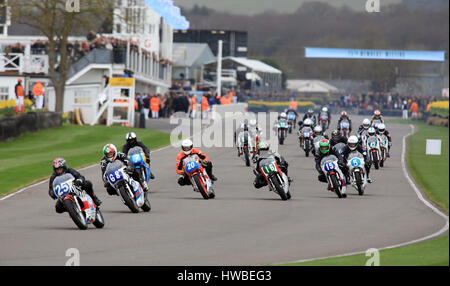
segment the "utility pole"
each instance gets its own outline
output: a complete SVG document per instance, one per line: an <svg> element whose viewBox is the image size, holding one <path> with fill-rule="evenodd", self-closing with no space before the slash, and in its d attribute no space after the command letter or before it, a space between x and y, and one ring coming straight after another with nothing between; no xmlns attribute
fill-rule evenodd
<svg viewBox="0 0 450 286"><path fill-rule="evenodd" d="M218 59L217 68L217 94L221 96L221 85L222 67L222 50L223 42L224 41L220 40L218 42L218 52L217 61Z"/></svg>

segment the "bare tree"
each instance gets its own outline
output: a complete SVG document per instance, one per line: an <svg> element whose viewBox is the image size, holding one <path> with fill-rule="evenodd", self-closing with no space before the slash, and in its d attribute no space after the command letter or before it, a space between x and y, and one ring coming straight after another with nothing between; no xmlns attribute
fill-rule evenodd
<svg viewBox="0 0 450 286"><path fill-rule="evenodd" d="M26 25L37 30L45 36L48 41L49 71L49 75L55 89L56 101L56 112L63 112L63 107L65 86L69 70L72 63L67 51L68 38L72 33L86 31L93 28L100 23L108 20L112 22L114 7L114 0L85 0L81 1L77 0L10 0L6 3L9 7L12 21ZM55 52L55 48L59 48L60 52L60 61L56 64ZM58 70L55 69L58 64Z"/></svg>

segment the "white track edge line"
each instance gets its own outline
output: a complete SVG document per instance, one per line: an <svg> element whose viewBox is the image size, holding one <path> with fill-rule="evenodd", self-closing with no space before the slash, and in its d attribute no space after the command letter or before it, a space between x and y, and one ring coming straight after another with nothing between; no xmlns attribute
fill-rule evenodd
<svg viewBox="0 0 450 286"><path fill-rule="evenodd" d="M376 248L379 250L384 250L409 245L427 240L439 236L445 232L449 230L449 219L447 215L438 209L434 206L427 200L423 196L419 189L409 175L406 166L405 153L406 155L406 138L414 134L414 126L410 124L411 132L404 136L402 140L403 145L402 148L402 154L401 158L402 168L404 175L407 178L408 182L415 192L419 199L421 201L434 212L442 217L446 220L446 225L438 231L434 233L424 237L410 241L380 248ZM300 260L289 262L285 262L273 264L274 265L308 262L318 260L350 256L366 253L367 249L363 251L360 251L338 255Z"/></svg>

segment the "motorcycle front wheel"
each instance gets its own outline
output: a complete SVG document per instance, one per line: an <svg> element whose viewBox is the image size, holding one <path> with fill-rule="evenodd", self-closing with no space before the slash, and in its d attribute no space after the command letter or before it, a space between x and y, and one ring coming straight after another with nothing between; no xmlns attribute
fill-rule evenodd
<svg viewBox="0 0 450 286"><path fill-rule="evenodd" d="M330 176L331 183L333 187L333 191L336 193L339 198L342 198L342 196L340 188L338 181L338 180L335 174L334 174Z"/></svg>
<svg viewBox="0 0 450 286"><path fill-rule="evenodd" d="M126 206L134 213L139 213L139 208L134 198L135 197L130 197L130 195L125 186L121 186L119 189L119 191L124 201Z"/></svg>
<svg viewBox="0 0 450 286"><path fill-rule="evenodd" d="M193 179L196 185L202 196L205 200L207 200L209 199L209 195L207 191L205 186L201 183L201 179L200 179L198 174L197 174L195 175L194 175Z"/></svg>
<svg viewBox="0 0 450 286"><path fill-rule="evenodd" d="M70 216L79 229L83 230L87 230L88 226L85 219L83 214L82 214L81 210L78 209L76 204L70 199L66 199L65 201L64 199L64 205Z"/></svg>
<svg viewBox="0 0 450 286"><path fill-rule="evenodd" d="M94 222L93 223L93 224L95 227L100 229L104 227L105 224L103 216L99 208L97 208L96 218Z"/></svg>

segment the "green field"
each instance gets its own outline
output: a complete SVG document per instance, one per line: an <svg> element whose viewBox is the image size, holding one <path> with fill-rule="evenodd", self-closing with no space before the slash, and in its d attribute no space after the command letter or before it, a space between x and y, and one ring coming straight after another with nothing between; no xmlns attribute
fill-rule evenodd
<svg viewBox="0 0 450 286"><path fill-rule="evenodd" d="M125 142L125 136L127 132L135 132L139 140L143 142L152 150L169 144L170 140L170 135L166 133L155 130L145 129L133 129L116 126L109 127L103 126L87 126L65 125L63 127L48 129L33 133L22 134L20 137L9 142L0 142L0 196L10 193L33 182L50 176L53 171L51 165L54 158L59 157L65 158L70 167L78 168L100 162L102 156L102 149L105 144L113 142L121 152L122 147Z"/></svg>
<svg viewBox="0 0 450 286"><path fill-rule="evenodd" d="M416 126L416 133L407 139L407 164L415 180L426 193L429 198L448 212L449 192L449 129L445 127L430 126L423 122L410 120L389 120L387 124L412 124ZM429 241L402 247L380 251L380 266L449 266L449 235L445 236ZM286 264L286 266L364 266L369 258L363 254L350 256L339 257L300 263ZM426 145L426 139L442 139L442 156L435 156L425 155Z"/></svg>

